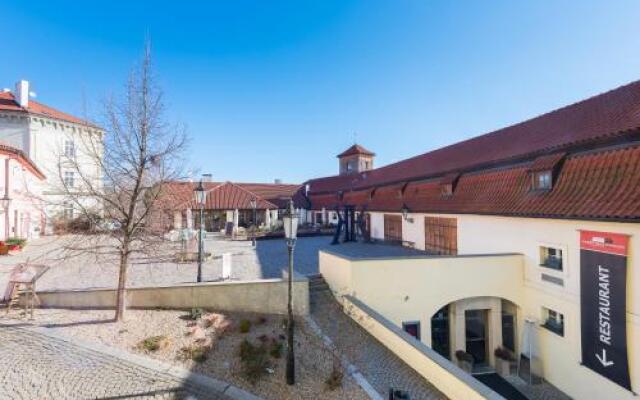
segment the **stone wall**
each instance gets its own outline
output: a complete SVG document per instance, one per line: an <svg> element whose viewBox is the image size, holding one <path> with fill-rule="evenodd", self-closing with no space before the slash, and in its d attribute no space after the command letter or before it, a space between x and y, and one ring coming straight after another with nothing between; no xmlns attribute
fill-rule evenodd
<svg viewBox="0 0 640 400"><path fill-rule="evenodd" d="M190 284L172 286L131 288L127 290L127 308L150 309L154 308L181 309L202 308L235 312L251 312L277 314L285 314L287 310L287 281L283 279L272 279L268 280ZM37 292L41 303L41 307L50 308L109 309L115 308L116 300L116 289L95 289L91 290L47 291ZM293 306L295 315L308 315L309 309L308 280L296 278L293 283Z"/></svg>

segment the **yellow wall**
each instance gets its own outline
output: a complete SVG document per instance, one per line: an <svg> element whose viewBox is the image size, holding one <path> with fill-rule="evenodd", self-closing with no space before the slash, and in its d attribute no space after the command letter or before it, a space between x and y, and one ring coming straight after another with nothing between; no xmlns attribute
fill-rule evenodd
<svg viewBox="0 0 640 400"><path fill-rule="evenodd" d="M628 351L632 386L635 392L640 392L640 257L640 225L631 223L611 223L603 222L447 214L442 216L458 218L458 249L460 255L511 252L522 253L523 272L519 278L511 276L500 280L500 297L511 288L519 293L510 294L521 308L519 327L524 316L541 321L543 306L565 314L565 336L561 337L543 328L537 328L545 379L573 397L579 399L637 399L631 393L579 364L581 358L580 335L579 229L630 234L630 244L627 283L627 313ZM425 310L434 308L430 303L404 302L405 287L426 292L440 292L439 282L436 286L420 271L406 267L406 262L395 264L399 268L391 281L374 282L384 278L377 269L377 262L368 262L368 274L363 273L352 277L358 298L368 298L365 302L395 322L407 319L415 319L416 314L425 315ZM449 297L475 297L480 289L467 287L465 280L480 286L499 283L483 281L483 269L474 269L470 265L462 271L453 271L454 281L445 288L453 293ZM539 266L539 246L547 245L563 249L564 272L555 272ZM424 214L412 214L413 222L403 221L403 239L415 243L417 248L424 248ZM382 213L372 213L372 236L382 239L383 225ZM542 281L542 272L564 279L564 286ZM428 324L423 323L423 332L427 331ZM362 280L368 283L357 283Z"/></svg>

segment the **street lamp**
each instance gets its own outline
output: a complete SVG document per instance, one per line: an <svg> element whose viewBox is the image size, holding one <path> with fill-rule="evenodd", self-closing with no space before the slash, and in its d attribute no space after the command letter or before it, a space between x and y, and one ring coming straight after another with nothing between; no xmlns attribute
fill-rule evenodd
<svg viewBox="0 0 640 400"><path fill-rule="evenodd" d="M252 197L251 201L250 199L250 204L253 210L253 219L252 240L252 246L255 247L256 245L256 230L257 226L256 213L257 201L255 197Z"/></svg>
<svg viewBox="0 0 640 400"><path fill-rule="evenodd" d="M287 311L288 315L287 326L287 337L288 345L286 371L286 380L288 385L293 385L295 381L294 341L294 324L292 306L292 289L293 267L293 251L296 243L298 222L298 215L295 211L293 201L290 200L288 208L283 217L285 236L288 252L288 296Z"/></svg>
<svg viewBox="0 0 640 400"><path fill-rule="evenodd" d="M198 244L198 261L197 278L197 282L202 282L202 251L203 243L202 239L203 225L203 210L206 196L204 188L201 180L198 185L194 190L194 196L196 204L199 206L199 221Z"/></svg>

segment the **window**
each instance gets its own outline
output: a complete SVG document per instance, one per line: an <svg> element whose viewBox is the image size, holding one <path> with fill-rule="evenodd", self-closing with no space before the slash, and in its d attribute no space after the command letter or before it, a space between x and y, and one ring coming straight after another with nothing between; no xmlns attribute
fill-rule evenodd
<svg viewBox="0 0 640 400"><path fill-rule="evenodd" d="M403 322L402 325L403 330L418 340L421 340L420 333L420 322L416 321L412 321L410 322Z"/></svg>
<svg viewBox="0 0 640 400"><path fill-rule="evenodd" d="M443 184L441 187L441 192L442 196L448 197L453 195L453 184L451 183L446 183L448 184Z"/></svg>
<svg viewBox="0 0 640 400"><path fill-rule="evenodd" d="M551 171L543 171L541 172L537 172L533 174L534 180L533 185L534 189L539 190L550 190L552 187L552 175Z"/></svg>
<svg viewBox="0 0 640 400"><path fill-rule="evenodd" d="M64 173L63 182L66 188L70 188L74 187L75 180L74 177L74 172L72 171L65 171Z"/></svg>
<svg viewBox="0 0 640 400"><path fill-rule="evenodd" d="M540 266L543 267L548 268L559 271L563 271L563 253L561 249L550 247L540 246Z"/></svg>
<svg viewBox="0 0 640 400"><path fill-rule="evenodd" d="M430 253L434 254L449 255L457 255L457 221L455 218L425 217L425 250Z"/></svg>
<svg viewBox="0 0 640 400"><path fill-rule="evenodd" d="M64 145L64 154L66 157L73 158L75 157L75 144L73 140L65 140Z"/></svg>
<svg viewBox="0 0 640 400"><path fill-rule="evenodd" d="M74 210L73 203L69 201L65 201L63 207L63 215L64 219L70 220L74 218Z"/></svg>
<svg viewBox="0 0 640 400"><path fill-rule="evenodd" d="M552 331L560 336L564 336L564 315L554 310L543 307L543 318L544 322L542 326L548 330Z"/></svg>

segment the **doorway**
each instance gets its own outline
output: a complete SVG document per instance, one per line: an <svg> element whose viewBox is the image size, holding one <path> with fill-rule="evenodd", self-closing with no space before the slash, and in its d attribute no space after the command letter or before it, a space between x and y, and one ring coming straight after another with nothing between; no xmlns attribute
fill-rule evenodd
<svg viewBox="0 0 640 400"><path fill-rule="evenodd" d="M488 310L465 310L465 317L466 351L474 357L474 366L484 366L488 364L487 343L487 332Z"/></svg>
<svg viewBox="0 0 640 400"><path fill-rule="evenodd" d="M431 332L432 348L447 359L451 359L450 333L449 314L449 306L447 305L440 309L431 319Z"/></svg>

